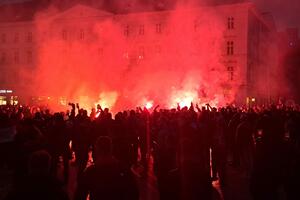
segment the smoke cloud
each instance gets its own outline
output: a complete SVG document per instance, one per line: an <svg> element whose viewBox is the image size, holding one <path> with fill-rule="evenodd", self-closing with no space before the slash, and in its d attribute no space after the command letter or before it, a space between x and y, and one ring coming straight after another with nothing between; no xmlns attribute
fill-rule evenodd
<svg viewBox="0 0 300 200"><path fill-rule="evenodd" d="M221 62L220 56L224 47L223 42L223 36L224 24L214 9L206 7L192 8L193 2L184 1L176 3L174 11L166 11L111 15L107 12L101 19L93 20L76 19L76 16L85 15L81 10L70 9L74 12L63 13L62 19L54 17L44 17L56 12L52 7L48 12L36 15L35 21L38 38L42 38L37 46L38 58L32 86L35 94L56 97L64 97L64 100L78 102L86 108L92 108L97 102L114 110L133 108L137 106L143 106L150 102L166 107L175 107L178 102L183 106L188 105L192 102L197 103L205 103L210 102L214 105L223 105L234 100L236 89L234 85L230 93L224 95L228 76L227 70Z"/></svg>

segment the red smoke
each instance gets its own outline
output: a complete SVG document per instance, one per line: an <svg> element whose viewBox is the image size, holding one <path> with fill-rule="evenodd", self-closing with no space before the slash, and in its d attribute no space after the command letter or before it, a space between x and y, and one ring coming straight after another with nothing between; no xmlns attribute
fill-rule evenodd
<svg viewBox="0 0 300 200"><path fill-rule="evenodd" d="M192 100L195 103L204 103L211 102L215 105L221 105L233 101L236 89L232 88L230 93L224 96L228 79L225 67L221 63L221 57L223 46L223 38L224 22L220 20L213 8L199 8L193 9L179 6L176 10L147 13L140 13L124 15L114 15L95 20L89 20L77 18L73 20L61 20L53 18L36 17L37 34L46 39L39 43L37 50L39 54L37 68L35 75L34 86L36 94L57 97L65 97L70 101L79 102L87 108L93 107L96 103L100 103L103 107L107 106L115 110L133 108L137 106L149 106L153 104L159 104L163 107L175 107L177 103L188 106ZM63 18L73 17L82 13L64 13Z"/></svg>

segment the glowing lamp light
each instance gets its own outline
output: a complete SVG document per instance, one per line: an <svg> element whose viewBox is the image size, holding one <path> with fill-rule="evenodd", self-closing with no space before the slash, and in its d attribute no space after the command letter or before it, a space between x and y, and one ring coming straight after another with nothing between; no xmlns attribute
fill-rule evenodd
<svg viewBox="0 0 300 200"><path fill-rule="evenodd" d="M254 102L257 100L254 98L252 98L251 101Z"/></svg>

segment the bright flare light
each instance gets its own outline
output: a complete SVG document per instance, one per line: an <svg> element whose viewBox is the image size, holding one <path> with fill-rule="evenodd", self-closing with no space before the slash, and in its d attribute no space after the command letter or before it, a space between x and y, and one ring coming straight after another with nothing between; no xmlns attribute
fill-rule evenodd
<svg viewBox="0 0 300 200"><path fill-rule="evenodd" d="M98 118L100 116L100 112L97 112L96 116L94 117Z"/></svg>
<svg viewBox="0 0 300 200"><path fill-rule="evenodd" d="M173 96L172 100L171 98L172 104L171 102L171 107L177 107L177 105L178 103L181 108L188 106L186 107L189 107L193 101L195 103L197 100L198 99L197 94L196 92L186 91L177 91Z"/></svg>
<svg viewBox="0 0 300 200"><path fill-rule="evenodd" d="M179 105L181 108L185 107L189 107L193 101L193 97L186 97L178 101Z"/></svg>
<svg viewBox="0 0 300 200"><path fill-rule="evenodd" d="M99 103L103 109L106 108L112 108L115 104L118 97L118 93L113 91L111 92L103 92L99 94L99 101L95 103L95 108Z"/></svg>
<svg viewBox="0 0 300 200"><path fill-rule="evenodd" d="M145 106L147 109L151 109L153 106L153 102L147 102Z"/></svg>

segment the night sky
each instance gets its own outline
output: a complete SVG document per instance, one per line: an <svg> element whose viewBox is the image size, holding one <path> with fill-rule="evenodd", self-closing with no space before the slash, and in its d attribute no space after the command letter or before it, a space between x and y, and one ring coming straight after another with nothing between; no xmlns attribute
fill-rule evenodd
<svg viewBox="0 0 300 200"><path fill-rule="evenodd" d="M300 30L300 0L0 0L0 4L5 4L22 2L35 1L40 3L41 1L48 2L77 2L75 1L81 2L85 1L86 2L96 2L100 4L104 5L104 7L110 6L123 5L127 3L132 5L141 4L152 5L150 4L161 5L166 4L167 6L174 5L174 2L180 2L178 1L187 2L191 1L195 2L219 4L223 3L251 1L255 3L259 9L263 12L271 12L275 19L276 24L279 30L284 29L288 27L298 27Z"/></svg>

